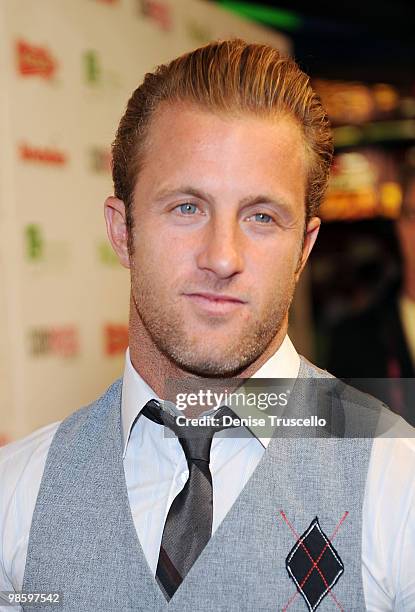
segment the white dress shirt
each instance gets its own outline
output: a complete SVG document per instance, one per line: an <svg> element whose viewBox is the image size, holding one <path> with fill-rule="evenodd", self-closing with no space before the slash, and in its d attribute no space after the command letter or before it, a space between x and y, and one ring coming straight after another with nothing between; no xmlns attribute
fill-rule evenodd
<svg viewBox="0 0 415 612"><path fill-rule="evenodd" d="M362 570L366 607L371 612L415 612L415 572L413 564L415 549L415 439L395 438L375 438L372 448L363 507ZM158 397L134 369L127 350L123 382L121 407L124 469L130 504L137 533L151 571L155 574L164 524L170 505L188 478L187 462L177 438L164 436L163 427L139 415L146 402ZM49 446L59 423L54 423L35 432L24 439L0 449L0 590L21 590L24 572L31 521ZM227 430L213 438L210 463L213 485L213 532L217 529L243 488L260 460L268 441L254 436L236 438ZM279 349L255 374L254 378L297 378L301 360L287 336Z"/></svg>

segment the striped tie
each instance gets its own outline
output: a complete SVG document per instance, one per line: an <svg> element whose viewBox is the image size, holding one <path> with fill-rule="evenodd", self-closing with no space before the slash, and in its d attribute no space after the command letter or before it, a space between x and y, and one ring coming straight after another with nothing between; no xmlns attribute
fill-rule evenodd
<svg viewBox="0 0 415 612"><path fill-rule="evenodd" d="M163 532L156 574L157 581L167 600L170 600L188 572L210 539L212 532L213 502L212 478L209 466L210 452L213 436L216 432L231 426L222 424L224 415L235 417L234 413L224 405L214 415L214 424L205 426L199 425L178 425L174 416L162 409L157 400L150 400L141 412L149 419L166 426L176 434L185 454L189 471L189 477L184 487L173 501L167 516Z"/></svg>

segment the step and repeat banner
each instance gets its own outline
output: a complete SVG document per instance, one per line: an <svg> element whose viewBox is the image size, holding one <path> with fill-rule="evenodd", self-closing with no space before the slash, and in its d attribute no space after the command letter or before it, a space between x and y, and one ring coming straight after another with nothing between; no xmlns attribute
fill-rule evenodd
<svg viewBox="0 0 415 612"><path fill-rule="evenodd" d="M110 171L110 145L129 96L147 71L179 54L218 38L237 36L254 41L270 43L286 53L291 52L287 38L247 22L206 1L186 0L0 0L0 445L29 433L39 427L58 420L96 398L117 377L122 375L127 335L129 288L128 272L119 265L107 240L103 214L103 201L112 191Z"/></svg>

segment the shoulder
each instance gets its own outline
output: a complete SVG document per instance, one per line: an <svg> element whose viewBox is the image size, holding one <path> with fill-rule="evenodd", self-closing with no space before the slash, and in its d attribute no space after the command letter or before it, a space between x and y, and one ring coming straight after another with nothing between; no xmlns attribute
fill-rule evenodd
<svg viewBox="0 0 415 612"><path fill-rule="evenodd" d="M370 609L388 607L390 601L395 601L396 610L415 609L415 576L412 565L412 558L415 547L415 429L400 416L391 411L383 402L334 378L333 388L345 409L347 430L352 437L373 437L365 488L363 515L362 553L367 595Z"/></svg>
<svg viewBox="0 0 415 612"><path fill-rule="evenodd" d="M56 422L36 431L24 438L0 448L0 529L8 528L10 532L14 532L18 525L29 525L37 497L47 457L51 443L60 423Z"/></svg>
<svg viewBox="0 0 415 612"><path fill-rule="evenodd" d="M22 480L26 480L29 486L38 473L42 474L44 465L49 448L56 431L59 426L60 422L56 422L37 430L24 438L0 448L0 487L2 499L13 494L19 484Z"/></svg>
<svg viewBox="0 0 415 612"><path fill-rule="evenodd" d="M389 602L394 601L394 610L415 610L415 574L413 570L413 552L415 548L415 429L399 417L387 432L374 439L366 483L363 520L363 562L373 602L373 609L383 609L387 597Z"/></svg>
<svg viewBox="0 0 415 612"><path fill-rule="evenodd" d="M51 424L39 429L22 439L0 448L0 513L4 508L5 500L10 499L18 489L22 491L34 491L39 488L40 480L43 472L50 447L57 431L65 432L69 437L74 436L93 415L103 411L105 407L114 405L115 400L120 396L122 379L117 379L105 392L102 396L87 406L75 411L65 419Z"/></svg>
<svg viewBox="0 0 415 612"><path fill-rule="evenodd" d="M400 417L393 414L385 409L380 420L382 422L380 434L373 440L370 468L370 478L368 482L368 489L377 503L382 494L385 503L393 503L400 502L400 511L409 511L410 500L415 498L415 429ZM402 520L402 513L400 519Z"/></svg>
<svg viewBox="0 0 415 612"><path fill-rule="evenodd" d="M93 416L107 409L111 409L114 405L118 406L121 394L122 379L119 378L97 399L88 405L75 411L62 421L58 421L39 429L22 439L0 448L0 485L3 490L4 480L10 481L16 479L26 470L34 470L45 459L53 439L58 429L71 431L72 435L81 428Z"/></svg>
<svg viewBox="0 0 415 612"><path fill-rule="evenodd" d="M339 399L352 426L352 437L362 437L362 429L366 428L373 440L369 460L364 499L362 545L363 574L365 582L365 592L369 609L390 609L391 602L395 601L395 610L415 609L415 577L412 558L415 547L415 428L393 412L384 404L370 395L354 388L304 360L309 376L323 379L322 384L333 391Z"/></svg>
<svg viewBox="0 0 415 612"><path fill-rule="evenodd" d="M8 590L12 588L19 590L23 581L23 575L32 518L47 460L51 455L54 441L59 438L59 448L66 446L70 452L71 443L79 436L86 438L90 444L92 439L88 434L91 422L105 425L105 412L119 406L122 379L118 379L105 392L101 397L89 405L76 411L62 421L53 423L37 430L24 438L0 448L0 588Z"/></svg>
<svg viewBox="0 0 415 612"><path fill-rule="evenodd" d="M8 590L21 588L28 540L32 518L49 448L56 431L59 426L59 421L38 430L21 440L12 443L0 449L0 589Z"/></svg>
<svg viewBox="0 0 415 612"><path fill-rule="evenodd" d="M298 379L305 378L326 378L335 379L335 376L326 370L323 369L310 362L309 360L302 355L300 355L300 367L298 375Z"/></svg>
<svg viewBox="0 0 415 612"><path fill-rule="evenodd" d="M380 480L382 472L395 473L395 485L400 486L407 491L409 484L415 490L415 428L394 412L380 400L367 393L345 383L328 372L317 367L301 356L302 365L299 376L307 370L307 377L326 379L321 381L330 391L335 390L337 396L344 403L348 410L354 409L356 415L362 417L373 413L376 418L376 429L373 433L374 437L371 460L372 474L373 480L376 475ZM362 422L370 422L365 418ZM384 479L383 487L386 483L386 479Z"/></svg>

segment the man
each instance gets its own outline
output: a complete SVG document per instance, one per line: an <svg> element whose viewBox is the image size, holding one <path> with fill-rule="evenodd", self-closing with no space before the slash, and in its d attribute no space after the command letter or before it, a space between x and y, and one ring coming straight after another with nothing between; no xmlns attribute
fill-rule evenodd
<svg viewBox="0 0 415 612"><path fill-rule="evenodd" d="M294 409L314 411L307 398L319 378L330 376L299 357L287 336L288 312L294 289L317 236L320 221L316 214L327 179L333 149L327 118L307 79L292 60L280 57L275 49L238 40L210 44L149 73L130 99L113 144L114 195L105 201L105 215L109 238L122 264L131 270L130 338L123 380L117 380L97 402L66 419L5 448L0 455L0 582L2 590L63 594L64 610L264 610L287 609L407 610L415 608L415 581L409 556L414 546L415 447L411 429L401 421L397 425L408 439L377 438L255 436L245 427L222 430L226 408L198 447L178 425L177 408L159 402L166 398L169 379L177 385L225 379L305 379L311 387L301 388ZM346 424L355 405L346 395L334 416L342 415ZM178 436L163 436L163 424Z"/></svg>

